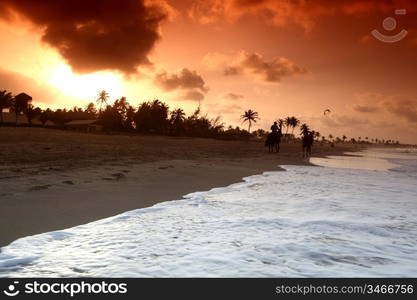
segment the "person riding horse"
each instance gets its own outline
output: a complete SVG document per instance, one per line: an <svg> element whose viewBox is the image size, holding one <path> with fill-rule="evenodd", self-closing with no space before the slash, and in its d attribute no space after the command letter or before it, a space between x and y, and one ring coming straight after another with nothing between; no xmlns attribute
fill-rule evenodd
<svg viewBox="0 0 417 300"><path fill-rule="evenodd" d="M269 147L269 152L273 152L274 146L277 153L278 151L279 153L282 133L281 129L282 128L277 125L277 122L273 122L275 123L271 126L271 133L269 133L265 142L265 146Z"/></svg>
<svg viewBox="0 0 417 300"><path fill-rule="evenodd" d="M311 152L314 141L314 131L306 131L302 133L302 145L303 157L305 158L311 156Z"/></svg>
<svg viewBox="0 0 417 300"><path fill-rule="evenodd" d="M272 133L278 133L279 128L280 129L277 124L277 122L273 122L275 123L271 126L271 129Z"/></svg>

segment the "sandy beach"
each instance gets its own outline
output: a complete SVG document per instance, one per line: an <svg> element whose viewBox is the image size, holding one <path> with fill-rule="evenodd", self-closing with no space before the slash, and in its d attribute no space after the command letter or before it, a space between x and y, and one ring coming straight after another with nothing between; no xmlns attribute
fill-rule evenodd
<svg viewBox="0 0 417 300"><path fill-rule="evenodd" d="M151 206L159 202L179 199L186 194L239 182L243 177L273 170L280 170L279 165L302 165L309 164L308 160L302 158L299 143L283 143L280 153L269 154L261 141L223 141L211 139L129 135L105 135L80 133L38 128L2 128L0 130L0 144L2 151L0 170L0 246L4 246L21 237L49 231L59 230L115 215L126 211ZM313 150L313 156L338 155L346 151L357 151L363 146L348 144L339 144L334 148L316 145Z"/></svg>

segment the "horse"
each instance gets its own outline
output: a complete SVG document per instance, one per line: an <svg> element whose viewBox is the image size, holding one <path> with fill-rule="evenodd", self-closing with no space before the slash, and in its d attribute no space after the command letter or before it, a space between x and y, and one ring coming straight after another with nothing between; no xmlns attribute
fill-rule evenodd
<svg viewBox="0 0 417 300"><path fill-rule="evenodd" d="M303 134L302 141L302 147L303 157L306 158L311 156L312 145L313 145L314 140L314 136L313 132L307 132Z"/></svg>
<svg viewBox="0 0 417 300"><path fill-rule="evenodd" d="M273 132L269 133L265 142L265 146L268 147L268 151L271 152L273 152L275 147L275 151L278 152L279 152L280 148L281 136L279 133L280 132Z"/></svg>

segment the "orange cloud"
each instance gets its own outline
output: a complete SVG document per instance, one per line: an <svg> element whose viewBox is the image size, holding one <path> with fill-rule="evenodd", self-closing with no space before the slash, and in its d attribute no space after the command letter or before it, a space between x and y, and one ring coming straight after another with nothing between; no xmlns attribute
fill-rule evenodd
<svg viewBox="0 0 417 300"><path fill-rule="evenodd" d="M417 123L417 99L413 98L403 97L395 97L391 99L383 102L381 104L385 109L391 113L404 119L412 123Z"/></svg>
<svg viewBox="0 0 417 300"><path fill-rule="evenodd" d="M417 123L417 98L397 95L395 96L387 96L379 94L369 93L365 93L367 94L359 95L360 103L357 103L352 106L353 110L360 113L372 113L384 111L401 118L406 121L413 123Z"/></svg>
<svg viewBox="0 0 417 300"><path fill-rule="evenodd" d="M268 60L258 53L249 53L245 51L241 51L233 56L228 56L224 54L216 53L208 53L203 61L208 67L213 69L218 68L223 68L223 74L227 76L231 76L243 74L246 74L260 78L263 81L272 83L276 83L281 81L283 77L286 77L308 73L306 69L283 57L279 57Z"/></svg>
<svg viewBox="0 0 417 300"><path fill-rule="evenodd" d="M190 90L192 91L188 91L179 98L179 100L183 100L198 101L202 101L204 98L205 97L203 93L199 92L200 91Z"/></svg>
<svg viewBox="0 0 417 300"><path fill-rule="evenodd" d="M354 127L361 127L365 125L370 125L371 121L368 119L363 118L354 116L344 115L340 115L334 114L334 115L323 118L322 121L323 124L330 128L341 127L341 128L345 127L349 128Z"/></svg>
<svg viewBox="0 0 417 300"><path fill-rule="evenodd" d="M295 1L281 0L199 0L194 3L189 12L190 17L199 21L204 24L217 22L226 20L232 22L245 15L255 15L263 17L268 23L280 26L290 23L298 24L308 30L313 27L318 17L341 14L348 15L352 15L365 14L377 12L389 12L397 8L406 8L411 11L417 11L417 3L413 0L386 1L374 0L341 0L337 1L319 0L312 1L304 0Z"/></svg>
<svg viewBox="0 0 417 300"><path fill-rule="evenodd" d="M267 60L261 55L257 53L249 53L242 51L239 55L237 59L237 63L233 64L229 66L225 69L225 75L236 75L242 73L247 73L256 75L261 77L263 81L272 82L280 82L283 77L307 73L307 70L297 65L286 58L281 57L279 58L275 58L269 61Z"/></svg>
<svg viewBox="0 0 417 300"><path fill-rule="evenodd" d="M165 91L169 92L174 91L183 91L177 98L179 100L198 101L202 101L205 97L205 93L207 93L209 89L206 84L202 76L195 71L190 70L186 68L184 68L177 73L167 73L165 70L155 75L154 83Z"/></svg>
<svg viewBox="0 0 417 300"><path fill-rule="evenodd" d="M371 113L376 112L380 110L379 107L370 105L366 105L356 104L352 106L352 109L355 111L363 113Z"/></svg>
<svg viewBox="0 0 417 300"><path fill-rule="evenodd" d="M211 103L205 105L210 114L215 115L223 115L223 114L227 115L232 114L236 114L236 112L244 110L243 109L243 107L239 105L235 104L231 104L221 105L217 103Z"/></svg>
<svg viewBox="0 0 417 300"><path fill-rule="evenodd" d="M225 99L234 101L237 100L243 99L244 97L243 95L234 93L227 93L224 97Z"/></svg>
<svg viewBox="0 0 417 300"><path fill-rule="evenodd" d="M25 76L15 72L12 72L0 69L0 76L1 88L6 90L10 92L15 95L24 92L32 96L33 100L35 104L40 103L53 103L59 92L55 89L50 86L45 85L41 85L31 78Z"/></svg>
<svg viewBox="0 0 417 300"><path fill-rule="evenodd" d="M197 89L203 92L207 92L208 88L205 86L205 82L201 75L199 75L196 71L192 71L184 67L178 74L170 74L164 71L160 73L155 76L155 83L161 87L166 91L169 91L179 89Z"/></svg>

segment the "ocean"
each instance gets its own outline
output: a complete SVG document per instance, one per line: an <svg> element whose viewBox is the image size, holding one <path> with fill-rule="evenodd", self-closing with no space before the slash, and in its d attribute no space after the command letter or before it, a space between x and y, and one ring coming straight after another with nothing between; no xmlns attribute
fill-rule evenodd
<svg viewBox="0 0 417 300"><path fill-rule="evenodd" d="M282 166L286 171L269 172L244 178L242 182L208 191L191 193L179 200L160 203L151 207L126 212L120 215L64 230L40 234L19 239L0 250L0 277L416 277L417 267L417 149L388 148L367 150L347 156L336 156L325 158L312 158L311 162L319 166Z"/></svg>

